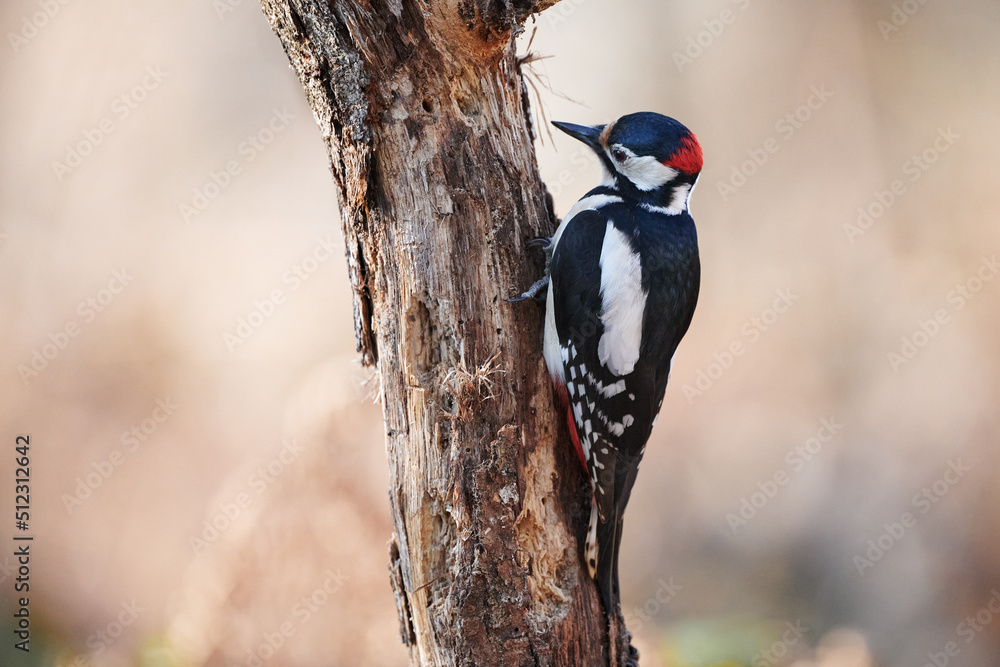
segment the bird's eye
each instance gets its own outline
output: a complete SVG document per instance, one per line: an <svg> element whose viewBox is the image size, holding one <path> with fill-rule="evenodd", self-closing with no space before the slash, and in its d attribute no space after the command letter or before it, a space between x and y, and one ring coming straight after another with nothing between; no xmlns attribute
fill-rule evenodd
<svg viewBox="0 0 1000 667"><path fill-rule="evenodd" d="M619 163L625 162L627 155L623 149L617 147L612 149L611 153L613 158Z"/></svg>

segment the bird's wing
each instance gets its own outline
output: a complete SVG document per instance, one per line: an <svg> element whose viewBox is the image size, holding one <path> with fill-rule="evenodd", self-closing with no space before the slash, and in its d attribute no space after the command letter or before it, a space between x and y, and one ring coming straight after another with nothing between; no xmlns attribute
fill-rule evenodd
<svg viewBox="0 0 1000 667"><path fill-rule="evenodd" d="M648 435L648 424L635 424L635 394L626 388L626 376L614 374L601 359L601 338L606 333L602 317L605 307L601 276L601 257L609 222L608 216L600 210L588 210L577 214L567 225L554 252L550 267L554 315L564 373L570 420L575 428L582 456L586 461L594 496L595 513L588 536L587 559L592 572L598 569L601 586L611 586L614 545L620 524L619 515L628 496L628 482L635 480L630 471L639 461L638 453ZM640 362L628 376L630 382L641 378L647 371Z"/></svg>

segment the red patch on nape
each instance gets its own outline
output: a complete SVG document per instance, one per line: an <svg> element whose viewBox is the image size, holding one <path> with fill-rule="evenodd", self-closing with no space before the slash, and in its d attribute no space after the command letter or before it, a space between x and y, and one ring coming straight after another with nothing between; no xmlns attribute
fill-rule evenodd
<svg viewBox="0 0 1000 667"><path fill-rule="evenodd" d="M702 150L699 143L694 135L690 133L681 138L681 148L676 151L671 157L664 161L665 165L689 174L695 174L701 171L703 164L703 157Z"/></svg>

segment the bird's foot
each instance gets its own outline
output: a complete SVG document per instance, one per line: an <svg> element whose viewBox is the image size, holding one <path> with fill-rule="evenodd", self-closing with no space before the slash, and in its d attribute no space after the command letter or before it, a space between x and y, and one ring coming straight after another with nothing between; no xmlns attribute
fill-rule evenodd
<svg viewBox="0 0 1000 667"><path fill-rule="evenodd" d="M520 302L531 298L540 303L545 302L545 296L544 291L547 287L549 282L549 266L551 259L553 250L552 239L548 237L539 237L525 243L527 247L542 247L545 253L546 260L545 267L545 275L540 279L534 283L531 287L518 297L507 299L505 300L512 303Z"/></svg>
<svg viewBox="0 0 1000 667"><path fill-rule="evenodd" d="M518 297L506 299L507 302L514 303L523 301L530 298L534 299L539 302L544 302L545 298L544 291L547 287L549 282L549 276L547 275L537 281Z"/></svg>

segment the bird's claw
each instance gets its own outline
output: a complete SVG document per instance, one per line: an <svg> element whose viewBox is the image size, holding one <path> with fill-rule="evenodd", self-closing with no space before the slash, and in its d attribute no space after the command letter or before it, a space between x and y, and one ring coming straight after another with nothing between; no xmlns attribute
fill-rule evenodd
<svg viewBox="0 0 1000 667"><path fill-rule="evenodd" d="M527 243L527 247L541 247L545 254L546 274L548 271L554 249L553 240L552 238L544 237L540 237L532 240Z"/></svg>
<svg viewBox="0 0 1000 667"><path fill-rule="evenodd" d="M548 237L539 237L525 243L527 247L542 247L545 253L546 259L546 274L519 296L507 299L505 300L510 303L516 303L532 298L539 302L544 302L545 298L543 291L548 286L549 280L548 270L552 254L552 239Z"/></svg>
<svg viewBox="0 0 1000 667"><path fill-rule="evenodd" d="M507 302L512 303L520 302L532 298L538 301L544 300L545 296L540 296L545 288L547 288L549 281L549 276L547 275L537 281L523 293L517 297L506 299Z"/></svg>

